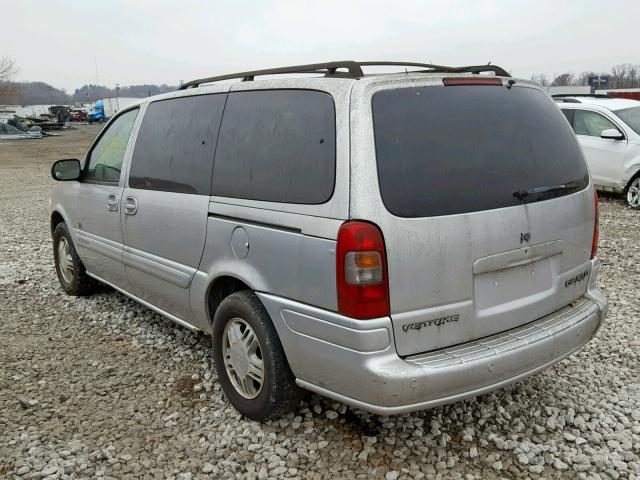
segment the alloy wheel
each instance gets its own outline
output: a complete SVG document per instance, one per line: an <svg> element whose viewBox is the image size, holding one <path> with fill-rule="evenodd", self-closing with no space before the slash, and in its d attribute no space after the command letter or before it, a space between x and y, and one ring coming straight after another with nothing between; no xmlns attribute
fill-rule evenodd
<svg viewBox="0 0 640 480"><path fill-rule="evenodd" d="M73 279L73 259L71 253L71 248L70 244L66 238L62 237L58 244L58 265L60 273L66 283L71 283Z"/></svg>
<svg viewBox="0 0 640 480"><path fill-rule="evenodd" d="M238 393L245 398L252 399L258 396L264 383L264 363L260 346L255 332L247 322L239 318L232 318L225 327L222 340L222 353L226 372L233 386Z"/></svg>
<svg viewBox="0 0 640 480"><path fill-rule="evenodd" d="M631 207L636 208L640 208L640 177L633 180L629 186L627 193L627 202Z"/></svg>

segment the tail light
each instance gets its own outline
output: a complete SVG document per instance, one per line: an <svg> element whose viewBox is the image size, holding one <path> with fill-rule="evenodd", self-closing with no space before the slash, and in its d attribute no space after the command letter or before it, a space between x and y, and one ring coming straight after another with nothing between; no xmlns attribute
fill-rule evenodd
<svg viewBox="0 0 640 480"><path fill-rule="evenodd" d="M446 86L458 86L469 85L492 86L502 86L503 84L502 79L498 78L477 76L475 77L458 77L444 78L442 83Z"/></svg>
<svg viewBox="0 0 640 480"><path fill-rule="evenodd" d="M599 205L597 193L594 188L595 213L595 220L593 236L592 244L591 257L592 259L595 258L597 252L599 237Z"/></svg>
<svg viewBox="0 0 640 480"><path fill-rule="evenodd" d="M390 311L389 302L386 253L382 235L378 227L373 224L359 221L351 221L343 224L338 231L336 254L336 276L338 307L339 313L356 319L367 319L388 316Z"/></svg>

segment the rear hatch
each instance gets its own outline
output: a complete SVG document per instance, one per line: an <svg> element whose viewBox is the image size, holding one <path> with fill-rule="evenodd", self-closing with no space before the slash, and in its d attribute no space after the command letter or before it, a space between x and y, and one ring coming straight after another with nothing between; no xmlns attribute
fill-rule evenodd
<svg viewBox="0 0 640 480"><path fill-rule="evenodd" d="M404 356L458 344L508 330L550 314L584 295L587 286L594 226L594 198L585 161L572 130L554 103L540 90L527 85L509 85L506 80L492 78L493 84L477 77L458 77L435 86L411 86L378 90L371 99L379 190L384 212L371 218L381 227L387 252L390 304L397 352Z"/></svg>

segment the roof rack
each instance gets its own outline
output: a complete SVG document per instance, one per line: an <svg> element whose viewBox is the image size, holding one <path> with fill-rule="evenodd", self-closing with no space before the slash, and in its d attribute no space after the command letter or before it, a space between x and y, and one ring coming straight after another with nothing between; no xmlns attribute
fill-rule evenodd
<svg viewBox="0 0 640 480"><path fill-rule="evenodd" d="M362 62L350 61L337 61L333 62L302 65L250 71L196 79L180 85L179 90L198 87L202 84L232 79L241 79L241 81L254 81L256 76L303 73L314 73L323 74L327 77L334 78L361 78L365 76L362 67L375 66L392 66L417 67L425 69L417 72L430 73L469 73L478 74L482 72L492 72L498 76L510 77L510 74L500 67L491 64L474 66L453 67L423 63L407 62L375 61Z"/></svg>

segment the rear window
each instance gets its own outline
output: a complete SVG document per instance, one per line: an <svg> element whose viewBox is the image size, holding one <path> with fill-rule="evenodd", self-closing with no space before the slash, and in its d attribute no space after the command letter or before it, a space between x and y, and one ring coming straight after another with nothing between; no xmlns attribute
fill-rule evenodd
<svg viewBox="0 0 640 480"><path fill-rule="evenodd" d="M326 202L332 195L334 187L336 150L335 111L332 97L328 94L316 91L302 90L265 90L261 91L234 92L229 94L220 131L214 165L212 195L264 201L301 204L318 204Z"/></svg>
<svg viewBox="0 0 640 480"><path fill-rule="evenodd" d="M574 192L588 186L588 171L576 138L568 123L551 99L538 90L522 87L468 86L416 87L382 91L375 94L372 103L379 184L384 205L392 214L404 217L423 217L456 214L500 208L546 199ZM568 184L572 185L571 189L549 188ZM536 194L522 196L529 191Z"/></svg>

